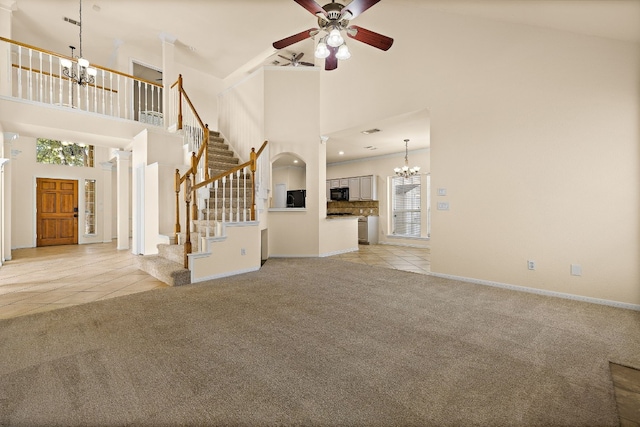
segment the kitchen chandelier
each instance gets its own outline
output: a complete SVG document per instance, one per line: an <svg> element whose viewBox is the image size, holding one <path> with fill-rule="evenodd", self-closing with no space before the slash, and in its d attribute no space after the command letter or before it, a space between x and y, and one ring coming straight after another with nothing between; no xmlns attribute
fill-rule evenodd
<svg viewBox="0 0 640 427"><path fill-rule="evenodd" d="M397 167L393 170L397 176L407 178L411 176L415 175L419 173L420 168L419 166L415 166L411 168L409 167L408 156L408 145L409 139L405 139L405 163L403 167Z"/></svg>
<svg viewBox="0 0 640 427"><path fill-rule="evenodd" d="M63 68L62 73L73 81L79 85L85 86L95 82L95 77L98 71L94 68L89 66L90 64L88 60L82 57L82 0L80 0L79 13L79 57L74 56L75 47L70 45L72 59L77 59L75 68L71 59L61 58L60 63Z"/></svg>

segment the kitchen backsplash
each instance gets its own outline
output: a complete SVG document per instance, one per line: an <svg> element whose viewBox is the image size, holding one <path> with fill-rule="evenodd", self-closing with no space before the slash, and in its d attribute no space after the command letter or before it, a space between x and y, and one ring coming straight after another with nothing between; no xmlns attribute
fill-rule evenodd
<svg viewBox="0 0 640 427"><path fill-rule="evenodd" d="M334 214L338 213L343 214L348 214L368 216L379 216L379 201L329 201L327 204L327 214Z"/></svg>

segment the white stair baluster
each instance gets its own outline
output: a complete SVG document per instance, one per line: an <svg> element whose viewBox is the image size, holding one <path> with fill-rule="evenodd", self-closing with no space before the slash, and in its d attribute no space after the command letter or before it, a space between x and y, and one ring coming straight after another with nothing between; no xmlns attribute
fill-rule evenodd
<svg viewBox="0 0 640 427"><path fill-rule="evenodd" d="M214 221L219 221L218 212L218 186L219 180L216 180L214 183Z"/></svg>
<svg viewBox="0 0 640 427"><path fill-rule="evenodd" d="M222 210L222 218L221 222L225 224L226 214L226 177L223 177L222 180L223 187L222 190L222 207L221 212Z"/></svg>

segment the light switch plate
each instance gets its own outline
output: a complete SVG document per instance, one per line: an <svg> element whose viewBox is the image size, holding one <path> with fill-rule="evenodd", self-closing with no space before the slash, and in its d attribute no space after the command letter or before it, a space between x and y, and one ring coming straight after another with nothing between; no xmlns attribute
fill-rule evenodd
<svg viewBox="0 0 640 427"><path fill-rule="evenodd" d="M446 188L438 188L437 192L438 194L438 196L446 196L447 192Z"/></svg>
<svg viewBox="0 0 640 427"><path fill-rule="evenodd" d="M438 202L437 205L437 209L440 210L449 210L449 203L447 202Z"/></svg>
<svg viewBox="0 0 640 427"><path fill-rule="evenodd" d="M575 264L571 264L571 275L576 276L581 276L582 274L582 269L581 265Z"/></svg>

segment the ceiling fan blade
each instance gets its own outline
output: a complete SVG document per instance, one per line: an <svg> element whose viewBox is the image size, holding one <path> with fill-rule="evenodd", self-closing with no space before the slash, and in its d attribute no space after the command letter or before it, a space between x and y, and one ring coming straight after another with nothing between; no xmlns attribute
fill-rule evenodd
<svg viewBox="0 0 640 427"><path fill-rule="evenodd" d="M325 60L325 70L330 71L330 70L334 70L337 68L338 64L338 60L336 56L337 51L338 49L337 47L327 46L330 52L330 54Z"/></svg>
<svg viewBox="0 0 640 427"><path fill-rule="evenodd" d="M307 62L306 62L302 61L304 62L299 62L300 65L309 66L315 66L315 64Z"/></svg>
<svg viewBox="0 0 640 427"><path fill-rule="evenodd" d="M278 54L277 56L288 61L290 61L290 58L288 58L284 56Z"/></svg>
<svg viewBox="0 0 640 427"><path fill-rule="evenodd" d="M312 32L314 32L318 29L313 28L301 32L297 34L293 35L281 40L277 41L273 43L273 47L277 49L282 49L300 41L304 40L308 38L312 37Z"/></svg>
<svg viewBox="0 0 640 427"><path fill-rule="evenodd" d="M347 35L351 38L385 51L387 51L392 45L394 40L391 38L374 32L358 26L350 26L347 30Z"/></svg>
<svg viewBox="0 0 640 427"><path fill-rule="evenodd" d="M312 0L293 0L297 3L303 7L311 13L316 16L319 14L326 17L327 13L316 1Z"/></svg>
<svg viewBox="0 0 640 427"><path fill-rule="evenodd" d="M348 11L352 16L348 19L353 19L380 1L381 0L353 0L349 5L345 7L343 11L343 15Z"/></svg>
<svg viewBox="0 0 640 427"><path fill-rule="evenodd" d="M304 52L300 52L299 54L295 55L294 56L296 60L300 60L304 55Z"/></svg>

